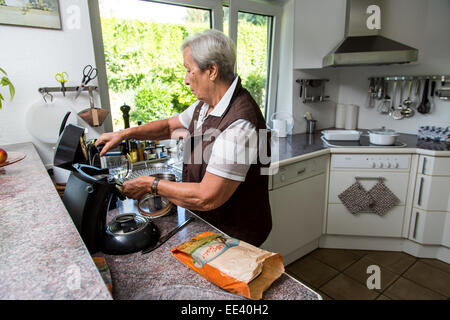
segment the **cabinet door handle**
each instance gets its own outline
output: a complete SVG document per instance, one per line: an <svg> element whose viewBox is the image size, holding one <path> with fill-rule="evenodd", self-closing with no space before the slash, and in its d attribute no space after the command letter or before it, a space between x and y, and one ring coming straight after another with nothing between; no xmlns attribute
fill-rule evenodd
<svg viewBox="0 0 450 320"><path fill-rule="evenodd" d="M413 238L416 239L417 227L419 215L419 212L416 212L416 216L415 221L413 233Z"/></svg>
<svg viewBox="0 0 450 320"><path fill-rule="evenodd" d="M423 186L424 178L422 177L420 182L419 193L418 198L418 202L417 202L419 206L421 206L422 198L422 194Z"/></svg>
<svg viewBox="0 0 450 320"><path fill-rule="evenodd" d="M305 173L306 169L305 167L304 169L302 169L298 171L297 170L297 175L301 175L301 174Z"/></svg>
<svg viewBox="0 0 450 320"><path fill-rule="evenodd" d="M425 156L423 159L422 170L422 174L425 174L425 166L427 158Z"/></svg>

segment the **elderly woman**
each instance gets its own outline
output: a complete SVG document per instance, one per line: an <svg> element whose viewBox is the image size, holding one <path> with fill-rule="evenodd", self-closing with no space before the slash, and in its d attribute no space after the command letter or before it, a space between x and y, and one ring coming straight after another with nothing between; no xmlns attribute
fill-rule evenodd
<svg viewBox="0 0 450 320"><path fill-rule="evenodd" d="M234 74L236 56L234 43L220 31L209 30L187 39L182 45L184 64L186 71L185 81L198 100L179 116L151 122L142 126L126 129L119 132L102 134L95 145L105 144L101 156L125 139L150 139L159 140L170 139L180 130L187 130L189 139L185 137L185 154L183 166L183 182L179 183L142 176L123 183L123 193L130 198L139 199L148 193L159 194L177 205L191 210L202 218L229 235L257 246L264 242L271 230L271 214L268 193L268 176L262 173L262 168L267 167L269 163L262 164L258 157L259 151L250 147L252 138L259 137L259 132L265 132L266 127L264 119L258 106L247 90L243 88L239 77ZM263 139L258 139L257 150Z"/></svg>

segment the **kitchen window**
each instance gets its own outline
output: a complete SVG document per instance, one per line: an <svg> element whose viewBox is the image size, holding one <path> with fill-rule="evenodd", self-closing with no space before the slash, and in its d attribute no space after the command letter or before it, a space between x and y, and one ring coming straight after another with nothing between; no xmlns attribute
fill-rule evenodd
<svg viewBox="0 0 450 320"><path fill-rule="evenodd" d="M111 111L111 118L105 121L105 131L119 130L123 128L123 121L120 106L125 103L131 106L131 124L136 125L138 120L146 122L171 116L175 112L180 113L195 100L188 87L183 84L184 72L180 46L185 37L209 28L222 30L232 38L237 45L237 72L241 77L243 85L253 95L267 120L274 111L278 68L278 51L273 48L279 48L279 29L282 9L277 5L248 1L191 0L154 1L138 0L89 0L89 6L97 67L99 71L99 88L103 107Z"/></svg>

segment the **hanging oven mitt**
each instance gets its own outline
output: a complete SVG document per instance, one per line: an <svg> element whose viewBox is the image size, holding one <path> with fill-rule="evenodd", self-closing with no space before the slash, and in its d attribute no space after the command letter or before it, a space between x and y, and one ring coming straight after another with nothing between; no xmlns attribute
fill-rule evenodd
<svg viewBox="0 0 450 320"><path fill-rule="evenodd" d="M362 211L369 209L371 204L373 204L373 200L369 194L358 181L357 182L345 190L345 191L338 195L339 198L345 206L351 213L356 214Z"/></svg>
<svg viewBox="0 0 450 320"><path fill-rule="evenodd" d="M380 180L368 193L373 200L373 204L369 207L372 211L381 216L387 213L393 206L397 205L400 201L396 195L392 193L392 191Z"/></svg>

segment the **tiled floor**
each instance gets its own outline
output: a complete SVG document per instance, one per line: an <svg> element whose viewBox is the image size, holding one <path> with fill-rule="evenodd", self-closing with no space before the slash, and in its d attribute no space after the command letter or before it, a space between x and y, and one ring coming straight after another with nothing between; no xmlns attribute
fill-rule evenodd
<svg viewBox="0 0 450 320"><path fill-rule="evenodd" d="M403 300L441 300L450 299L450 265L435 259L418 258L402 252L335 249L324 249L320 248L285 267L288 273L317 292L322 295L323 299L338 300L372 300L376 299ZM368 270L369 266L379 266L379 290L377 286L376 272ZM369 290L368 285L374 284L375 288Z"/></svg>

